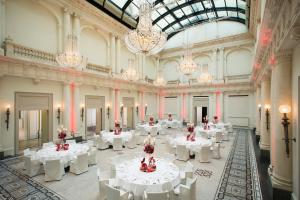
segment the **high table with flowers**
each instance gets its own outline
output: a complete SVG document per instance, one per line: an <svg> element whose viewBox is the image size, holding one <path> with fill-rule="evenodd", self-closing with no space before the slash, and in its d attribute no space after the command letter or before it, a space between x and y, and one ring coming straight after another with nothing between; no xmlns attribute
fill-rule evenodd
<svg viewBox="0 0 300 200"><path fill-rule="evenodd" d="M105 142L107 142L111 144L113 143L114 138L122 138L122 140L123 144L124 144L130 140L132 136L132 133L128 131L125 132L123 131L117 133L114 131L110 132L104 132L103 131L102 138Z"/></svg>
<svg viewBox="0 0 300 200"><path fill-rule="evenodd" d="M179 168L173 163L163 159L157 159L153 156L155 140L149 135L144 142L144 150L146 156L125 161L116 165L116 184L128 191L132 191L136 199L142 199L144 191L157 192L161 192L164 185L164 190L169 190L171 191L173 187L177 186L180 182L180 175Z"/></svg>
<svg viewBox="0 0 300 200"><path fill-rule="evenodd" d="M187 125L187 129L188 133L185 137L184 135L178 136L170 143L173 143L173 147L175 147L178 145L185 145L188 150L189 148L191 156L203 146L211 146L212 144L212 140L208 139L200 138L202 137L197 137L194 131L195 131L194 124L190 123L188 124Z"/></svg>
<svg viewBox="0 0 300 200"><path fill-rule="evenodd" d="M44 147L42 149L38 150L36 154L35 155L35 159L41 161L39 162L45 163L46 160L50 160L57 159L62 160L65 166L68 166L70 161L76 158L77 155L88 152L89 148L86 144L75 144L77 143L71 144L65 144L64 141L67 135L67 129L61 127L57 129L58 134L58 138L62 141L59 143L55 144Z"/></svg>

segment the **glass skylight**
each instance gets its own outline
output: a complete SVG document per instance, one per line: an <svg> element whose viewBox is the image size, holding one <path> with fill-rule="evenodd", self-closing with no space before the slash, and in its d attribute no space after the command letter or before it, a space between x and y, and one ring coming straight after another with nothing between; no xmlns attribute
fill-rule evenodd
<svg viewBox="0 0 300 200"><path fill-rule="evenodd" d="M153 4L152 18L154 27L167 33L170 37L185 28L195 24L197 24L220 18L225 18L223 20L227 20L239 22L245 24L247 18L246 13L246 9L249 9L246 0L145 0ZM139 20L139 7L141 3L141 0L104 0L104 4L97 0L86 0L98 8L112 16L119 21L130 28L135 28ZM128 16L134 19L129 21ZM119 8L120 12L115 11Z"/></svg>

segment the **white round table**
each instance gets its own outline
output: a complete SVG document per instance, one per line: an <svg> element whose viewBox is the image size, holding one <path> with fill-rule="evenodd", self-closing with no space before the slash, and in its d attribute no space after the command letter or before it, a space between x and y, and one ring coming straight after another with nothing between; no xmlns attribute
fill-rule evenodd
<svg viewBox="0 0 300 200"><path fill-rule="evenodd" d="M161 124L165 124L166 126L171 128L176 127L180 127L181 122L177 120L173 119L173 120L164 119L166 120L162 120L161 123Z"/></svg>
<svg viewBox="0 0 300 200"><path fill-rule="evenodd" d="M146 124L140 124L136 126L143 128L147 134L149 133L151 129L156 127L158 132L161 130L161 126L159 124L155 124L152 126L151 127L148 123Z"/></svg>
<svg viewBox="0 0 300 200"><path fill-rule="evenodd" d="M116 175L117 185L128 191L132 191L136 199L141 199L143 195L144 191L155 192L162 192L162 186L168 190L172 190L172 188L180 184L180 172L178 167L174 164L165 160L161 159L156 159L156 171L149 173L144 172L140 171L140 167L141 159L135 158L136 159L129 160L116 165Z"/></svg>
<svg viewBox="0 0 300 200"><path fill-rule="evenodd" d="M223 131L220 129L218 129L210 127L210 129L206 129L206 130L202 127L198 127L198 125L195 129L196 136L200 136L200 134L201 136L200 131L202 132L206 132L209 138L210 137L214 137L217 131Z"/></svg>
<svg viewBox="0 0 300 200"><path fill-rule="evenodd" d="M187 149L188 149L193 152L195 152L199 150L202 146L210 146L212 145L212 141L210 139L206 139L199 137L195 137L195 141L188 141L186 140L186 136L179 136L175 138L173 142L174 142L173 146L175 146L175 147L180 144L181 145L185 145Z"/></svg>
<svg viewBox="0 0 300 200"><path fill-rule="evenodd" d="M110 143L111 145L113 142L114 138L122 138L122 140L123 144L124 144L130 140L132 136L132 133L130 132L121 132L121 134L117 135L114 134L114 132L104 132L102 135L102 139L106 142Z"/></svg>
<svg viewBox="0 0 300 200"><path fill-rule="evenodd" d="M43 148L42 149L37 151L35 159L36 159L45 164L45 161L48 160L58 159L62 160L65 166L68 166L70 161L76 158L76 156L83 153L87 153L89 149L89 146L85 144L69 144L69 148L68 150L64 150L56 151L56 145L51 146Z"/></svg>

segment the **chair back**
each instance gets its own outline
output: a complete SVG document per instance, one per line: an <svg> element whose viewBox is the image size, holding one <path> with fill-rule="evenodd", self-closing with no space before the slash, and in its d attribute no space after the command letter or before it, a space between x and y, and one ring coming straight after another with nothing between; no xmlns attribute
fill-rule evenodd
<svg viewBox="0 0 300 200"><path fill-rule="evenodd" d="M182 145L178 144L177 143L176 152L177 156L176 154L178 160L182 160L185 161L189 159L189 151L186 147L186 145Z"/></svg>
<svg viewBox="0 0 300 200"><path fill-rule="evenodd" d="M170 198L169 196L169 192L168 191L158 192L159 193L147 192L145 190L146 197L147 195L147 200L169 200Z"/></svg>
<svg viewBox="0 0 300 200"><path fill-rule="evenodd" d="M201 162L210 162L210 146L202 146L199 153L200 154L199 157L200 155L199 160Z"/></svg>
<svg viewBox="0 0 300 200"><path fill-rule="evenodd" d="M66 143L69 144L76 144L76 140L74 139L70 140L66 140Z"/></svg>
<svg viewBox="0 0 300 200"><path fill-rule="evenodd" d="M208 135L206 131L200 131L200 136L203 138L208 139Z"/></svg>
<svg viewBox="0 0 300 200"><path fill-rule="evenodd" d="M78 163L86 165L88 164L88 153L81 153L83 154L79 154L77 157Z"/></svg>
<svg viewBox="0 0 300 200"><path fill-rule="evenodd" d="M214 142L219 143L222 141L222 136L223 138L222 133L223 132L217 131L215 135L215 137L216 141Z"/></svg>
<svg viewBox="0 0 300 200"><path fill-rule="evenodd" d="M187 178L186 183L187 187L188 186L190 190L190 200L196 200L196 184L197 178L194 178L190 179L192 178Z"/></svg>
<svg viewBox="0 0 300 200"><path fill-rule="evenodd" d="M151 127L150 131L150 135L154 136L157 135L158 129L157 127Z"/></svg>
<svg viewBox="0 0 300 200"><path fill-rule="evenodd" d="M118 138L114 138L113 141L113 149L116 150L122 150L122 138L120 137L116 137Z"/></svg>

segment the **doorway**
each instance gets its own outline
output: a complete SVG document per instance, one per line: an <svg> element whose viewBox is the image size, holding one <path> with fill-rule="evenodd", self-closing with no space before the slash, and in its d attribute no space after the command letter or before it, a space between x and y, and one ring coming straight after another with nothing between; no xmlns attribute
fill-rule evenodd
<svg viewBox="0 0 300 200"><path fill-rule="evenodd" d="M105 129L105 102L105 97L101 96L93 96L89 95L85 97L85 105L86 109L85 116L85 137L87 140L92 138L94 134L100 134L101 131Z"/></svg>
<svg viewBox="0 0 300 200"><path fill-rule="evenodd" d="M204 117L209 117L208 114L209 109L208 104L209 106L209 100L208 96L194 96L193 99L193 121L195 125L202 124L204 121Z"/></svg>
<svg viewBox="0 0 300 200"><path fill-rule="evenodd" d="M22 151L27 148L36 149L42 146L42 144L48 142L48 122L47 124L48 118L48 110L22 110L24 111L19 111L19 118L18 122L19 126L19 151Z"/></svg>
<svg viewBox="0 0 300 200"><path fill-rule="evenodd" d="M207 107L206 107L199 106L195 107L195 114L194 123L196 124L200 124L204 122L204 119L207 115L207 111L208 111Z"/></svg>
<svg viewBox="0 0 300 200"><path fill-rule="evenodd" d="M122 98L123 108L123 115L121 121L122 119L122 128L129 129L133 129L134 127L134 98L132 97L124 97Z"/></svg>
<svg viewBox="0 0 300 200"><path fill-rule="evenodd" d="M38 148L42 146L42 144L53 140L53 136L52 131L53 127L52 123L53 115L53 106L52 102L53 98L52 94L38 93L27 93L15 92L15 116L14 120L15 130L15 154L17 155L22 153L24 149L29 148Z"/></svg>

